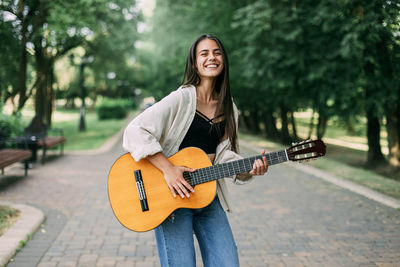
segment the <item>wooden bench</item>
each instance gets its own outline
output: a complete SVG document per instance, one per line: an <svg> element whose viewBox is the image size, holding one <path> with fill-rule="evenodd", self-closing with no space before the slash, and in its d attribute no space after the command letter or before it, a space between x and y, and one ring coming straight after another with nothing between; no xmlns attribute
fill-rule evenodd
<svg viewBox="0 0 400 267"><path fill-rule="evenodd" d="M32 152L28 148L28 144L26 139L21 137L13 138L6 137L3 131L0 134L0 166L2 175L4 175L4 168L15 163L20 162L24 162L25 166L25 175L26 177L29 165L29 160L32 156Z"/></svg>
<svg viewBox="0 0 400 267"><path fill-rule="evenodd" d="M4 175L4 168L12 164L19 162L24 161L25 167L25 176L27 176L27 173L29 165L28 158L29 160L32 156L32 152L28 150L20 149L7 148L3 149L0 149L0 167L2 171L2 175Z"/></svg>
<svg viewBox="0 0 400 267"><path fill-rule="evenodd" d="M63 135L63 129L47 129L47 125L43 123L43 122L40 116L36 115L32 120L28 126L24 130L24 137L29 140L31 149L33 154L32 159L34 161L36 160L37 148L41 148L43 152L42 153L42 164L46 163L45 162L46 156L46 151L59 145L60 147L60 155L63 155L64 149L64 143L66 142L66 138ZM57 136L51 136L47 134L56 132Z"/></svg>

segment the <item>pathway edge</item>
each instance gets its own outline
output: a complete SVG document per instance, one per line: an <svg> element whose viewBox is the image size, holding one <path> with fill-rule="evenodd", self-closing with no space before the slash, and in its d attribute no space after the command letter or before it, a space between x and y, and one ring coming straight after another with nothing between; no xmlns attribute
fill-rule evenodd
<svg viewBox="0 0 400 267"><path fill-rule="evenodd" d="M27 205L23 204L19 204L1 201L0 205L4 205L19 210L21 214L17 221L0 237L0 266L5 266L16 253L20 246L20 241L26 242L29 238L39 227L45 219L44 213L40 210L34 207Z"/></svg>
<svg viewBox="0 0 400 267"><path fill-rule="evenodd" d="M394 198L385 195L366 187L357 184L334 175L325 172L319 169L309 166L290 162L289 165L290 166L297 169L301 171L312 175L316 177L340 187L346 189L375 201L382 204L395 209L400 209L400 201ZM240 145L242 145L249 149L258 153L261 151L261 147L254 145L240 139Z"/></svg>

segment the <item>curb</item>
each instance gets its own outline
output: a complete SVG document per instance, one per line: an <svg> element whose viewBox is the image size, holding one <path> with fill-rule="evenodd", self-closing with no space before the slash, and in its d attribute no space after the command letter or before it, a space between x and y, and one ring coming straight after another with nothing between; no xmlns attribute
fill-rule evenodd
<svg viewBox="0 0 400 267"><path fill-rule="evenodd" d="M301 171L312 175L317 178L324 180L335 185L353 192L375 201L386 206L396 209L400 209L400 201L394 198L387 196L368 188L354 183L344 179L325 172L316 168L307 165L303 165L297 164L290 162L289 165L290 166L297 169ZM262 148L244 141L240 140L240 145L242 145L248 149L259 153Z"/></svg>
<svg viewBox="0 0 400 267"><path fill-rule="evenodd" d="M31 206L26 205L22 204L17 204L6 202L0 202L1 205L5 205L18 210L21 212L21 216L0 238L0 266L5 266L9 261L16 253L20 246L20 242L28 240L30 235L34 233L45 219L44 213L38 209Z"/></svg>

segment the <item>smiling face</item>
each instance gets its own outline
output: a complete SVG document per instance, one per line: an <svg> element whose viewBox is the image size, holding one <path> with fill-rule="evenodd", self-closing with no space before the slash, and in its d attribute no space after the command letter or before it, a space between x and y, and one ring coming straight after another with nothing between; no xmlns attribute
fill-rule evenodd
<svg viewBox="0 0 400 267"><path fill-rule="evenodd" d="M199 75L201 79L208 78L215 78L220 75L224 67L224 63L223 58L222 51L218 44L213 40L209 39L205 39L198 43L196 50L196 68Z"/></svg>

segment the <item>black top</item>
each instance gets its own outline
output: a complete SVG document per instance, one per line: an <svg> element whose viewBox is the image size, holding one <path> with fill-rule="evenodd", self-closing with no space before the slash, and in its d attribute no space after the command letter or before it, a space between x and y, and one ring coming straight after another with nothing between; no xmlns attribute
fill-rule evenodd
<svg viewBox="0 0 400 267"><path fill-rule="evenodd" d="M216 119L222 116L222 114L214 118L210 119L206 116L200 112L196 110L196 113L192 122L185 137L180 145L179 150L188 147L197 147L201 149L208 154L216 153L216 148L220 142L225 133L225 120L220 121L216 123L212 122Z"/></svg>

